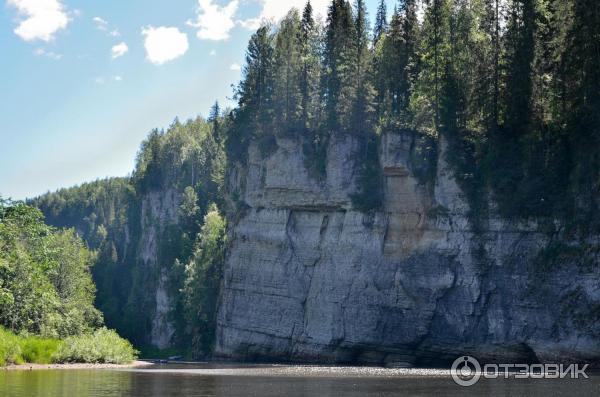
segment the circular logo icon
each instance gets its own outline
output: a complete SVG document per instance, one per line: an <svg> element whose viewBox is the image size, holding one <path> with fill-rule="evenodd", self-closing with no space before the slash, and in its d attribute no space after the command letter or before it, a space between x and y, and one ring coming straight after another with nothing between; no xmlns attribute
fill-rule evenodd
<svg viewBox="0 0 600 397"><path fill-rule="evenodd" d="M479 380L481 376L481 367L479 363L475 358L468 356L462 356L455 360L452 365L451 370L451 375L454 382L459 385L467 387L476 384Z"/></svg>

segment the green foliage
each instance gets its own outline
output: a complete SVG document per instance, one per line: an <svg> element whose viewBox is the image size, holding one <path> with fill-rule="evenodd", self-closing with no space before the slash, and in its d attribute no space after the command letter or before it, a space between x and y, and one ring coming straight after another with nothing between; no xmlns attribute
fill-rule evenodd
<svg viewBox="0 0 600 397"><path fill-rule="evenodd" d="M128 341L120 337L115 331L104 328L100 328L93 333L70 337L66 338L57 351L54 360L60 363L99 363L122 364L130 363L137 358L138 353Z"/></svg>
<svg viewBox="0 0 600 397"><path fill-rule="evenodd" d="M134 187L130 184L128 178L110 178L89 183L85 183L79 186L68 189L61 189L53 193L48 193L30 201L29 204L38 208L43 212L47 223L59 228L75 228L84 238L90 248L95 250L100 249L108 240L121 241L123 236L118 233L124 226L127 221L127 214L135 193Z"/></svg>
<svg viewBox="0 0 600 397"><path fill-rule="evenodd" d="M6 330L2 327L0 327L0 366L4 366L8 364L22 364L24 361L21 353L21 349L20 338L14 334Z"/></svg>
<svg viewBox="0 0 600 397"><path fill-rule="evenodd" d="M33 336L20 338L19 346L20 346L22 361L26 363L49 364L54 362L56 353L59 349L62 342L56 339L46 339Z"/></svg>
<svg viewBox="0 0 600 397"><path fill-rule="evenodd" d="M215 336L217 301L225 253L226 235L226 223L215 205L211 205L204 219L203 225L194 248L193 254L182 270L184 275L182 291L183 306L187 323L191 328L189 336L192 342L192 348L194 356L201 357L208 355L212 350Z"/></svg>
<svg viewBox="0 0 600 397"><path fill-rule="evenodd" d="M21 203L8 203L4 201L0 203L0 290L0 324L12 331L18 332L25 331L52 337L63 337L88 331L102 323L102 315L93 305L95 290L90 271L93 256L72 230L59 231L44 224L42 214L39 210Z"/></svg>
<svg viewBox="0 0 600 397"><path fill-rule="evenodd" d="M301 20L297 10L293 8L281 22L275 39L274 52L274 85L273 102L276 130L281 133L296 134L302 130L303 115L302 110L303 95L301 82L303 78L303 71L302 58L303 47L301 29Z"/></svg>
<svg viewBox="0 0 600 397"><path fill-rule="evenodd" d="M387 6L385 0L381 0L379 4L377 9L375 26L374 25L373 41L375 47L379 41L382 37L387 31L388 27L387 16Z"/></svg>
<svg viewBox="0 0 600 397"><path fill-rule="evenodd" d="M61 344L61 340L44 338L26 335L24 336L19 336L1 327L0 328L0 366L11 364L21 364L26 363L49 364L54 362L54 357Z"/></svg>

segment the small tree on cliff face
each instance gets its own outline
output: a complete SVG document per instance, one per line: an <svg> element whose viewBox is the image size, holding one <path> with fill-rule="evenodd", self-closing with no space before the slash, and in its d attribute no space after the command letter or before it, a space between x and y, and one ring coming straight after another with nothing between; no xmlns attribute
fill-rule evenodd
<svg viewBox="0 0 600 397"><path fill-rule="evenodd" d="M217 208L213 203L206 216L191 259L185 268L185 278L183 290L185 314L188 324L192 326L191 334L193 339L192 343L195 356L201 357L210 353L213 347L216 316L216 308L223 263L224 259L226 222L220 214Z"/></svg>

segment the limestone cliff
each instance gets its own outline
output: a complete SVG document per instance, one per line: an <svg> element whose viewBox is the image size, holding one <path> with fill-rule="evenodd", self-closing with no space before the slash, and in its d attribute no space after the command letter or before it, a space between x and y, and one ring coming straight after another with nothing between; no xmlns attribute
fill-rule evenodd
<svg viewBox="0 0 600 397"><path fill-rule="evenodd" d="M600 276L596 258L593 266L583 266L577 255L563 259L561 266L543 266L539 260L560 237L548 231L549 220L509 221L496 215L490 198L490 213L478 221L477 231L469 217L469 206L446 159L448 146L443 139L437 149L426 153L436 165L429 182L421 179L414 158L423 155L424 138L407 131L384 134L381 140L380 159L384 177L384 209L376 213L361 213L353 210L350 197L355 191L356 142L350 137L333 137L329 145L326 179L321 182L311 178L305 168L301 144L291 139L278 139L278 149L265 159L256 145L251 143L247 168L238 167L232 171L230 190L236 193L245 209L231 229L231 243L224 271L218 314L216 356L236 359L424 365L451 361L461 354L471 354L488 361L597 361L600 357Z"/></svg>

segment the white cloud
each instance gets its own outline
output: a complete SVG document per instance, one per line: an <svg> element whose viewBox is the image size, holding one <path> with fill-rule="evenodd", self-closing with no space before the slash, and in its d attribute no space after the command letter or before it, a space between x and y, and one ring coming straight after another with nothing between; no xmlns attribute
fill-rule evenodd
<svg viewBox="0 0 600 397"><path fill-rule="evenodd" d="M262 9L261 13L258 17L237 21L243 27L250 30L255 30L260 26L263 21L279 22L289 11L293 7L297 8L301 13L304 8L307 0L254 0L262 5ZM327 15L327 9L332 0L311 0L311 4L313 8L313 12L316 18L319 14L324 17Z"/></svg>
<svg viewBox="0 0 600 397"><path fill-rule="evenodd" d="M108 22L102 18L97 16L92 18L96 25L96 28L99 30L106 31L108 28Z"/></svg>
<svg viewBox="0 0 600 397"><path fill-rule="evenodd" d="M210 51L209 55L211 56L215 56L216 54L216 49L215 51L214 49Z"/></svg>
<svg viewBox="0 0 600 397"><path fill-rule="evenodd" d="M263 21L263 18L259 17L255 18L251 18L243 20L238 20L237 23L244 28L248 30L254 31L258 29L261 25Z"/></svg>
<svg viewBox="0 0 600 397"><path fill-rule="evenodd" d="M197 36L200 39L219 41L228 39L230 34L231 29L235 26L234 18L239 6L239 0L233 0L223 7L213 3L213 0L198 0L197 22L188 21L187 24L198 29Z"/></svg>
<svg viewBox="0 0 600 397"><path fill-rule="evenodd" d="M117 37L121 35L120 34L119 30L115 28L111 28L109 22L106 20L98 16L92 18L93 22L95 23L96 27L98 30L106 32L109 36L113 37Z"/></svg>
<svg viewBox="0 0 600 397"><path fill-rule="evenodd" d="M239 64L235 63L234 63L230 66L230 70L236 71L240 71L241 70L241 66Z"/></svg>
<svg viewBox="0 0 600 397"><path fill-rule="evenodd" d="M181 32L175 27L156 27L149 26L142 29L142 33L145 37L146 58L154 64L161 65L177 58L185 54L189 47L188 39L186 34Z"/></svg>
<svg viewBox="0 0 600 397"><path fill-rule="evenodd" d="M111 52L112 58L115 59L123 55L129 51L128 47L126 43L122 42L112 47Z"/></svg>
<svg viewBox="0 0 600 397"><path fill-rule="evenodd" d="M62 55L51 51L48 51L42 48L39 48L34 51L35 56L45 56L54 60L60 60L62 57Z"/></svg>
<svg viewBox="0 0 600 397"><path fill-rule="evenodd" d="M14 33L22 39L26 41L32 41L37 39L45 41L51 41L57 31L66 28L70 20L66 10L60 0L7 0L7 4L16 8L19 16L20 16L19 25L14 29Z"/></svg>
<svg viewBox="0 0 600 397"><path fill-rule="evenodd" d="M112 78L117 82L121 82L123 80L122 76L116 75Z"/></svg>

